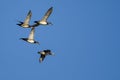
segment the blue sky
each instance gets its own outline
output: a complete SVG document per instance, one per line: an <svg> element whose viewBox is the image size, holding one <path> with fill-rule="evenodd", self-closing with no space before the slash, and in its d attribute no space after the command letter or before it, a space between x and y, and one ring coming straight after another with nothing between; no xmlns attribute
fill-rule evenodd
<svg viewBox="0 0 120 80"><path fill-rule="evenodd" d="M1 25L0 34L1 38L0 43L0 80L120 80L120 75L119 77L120 71L120 36L119 38L120 32L120 1L118 0L61 0L56 1L46 0L13 0L11 1L5 0L0 2L0 21ZM53 7L53 12L48 20L52 22L54 26L41 26L36 28L35 35L35 39L40 42L40 45L30 44L18 39L22 37L26 37L29 35L30 29L25 29L20 27L16 25L18 20L23 21L26 16L28 11L31 10L32 12L31 24L33 24L33 21L41 19L44 14L52 5ZM39 64L39 56L37 52L45 49L51 49L55 54L55 56L47 56L43 62Z"/></svg>

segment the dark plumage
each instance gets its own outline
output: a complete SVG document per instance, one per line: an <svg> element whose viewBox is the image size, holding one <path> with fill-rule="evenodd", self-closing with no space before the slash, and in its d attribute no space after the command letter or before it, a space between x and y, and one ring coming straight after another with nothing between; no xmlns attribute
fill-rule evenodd
<svg viewBox="0 0 120 80"><path fill-rule="evenodd" d="M39 62L42 62L47 55L55 55L50 51L52 50L42 50L44 51L39 51L38 54L42 54L41 55L39 59Z"/></svg>

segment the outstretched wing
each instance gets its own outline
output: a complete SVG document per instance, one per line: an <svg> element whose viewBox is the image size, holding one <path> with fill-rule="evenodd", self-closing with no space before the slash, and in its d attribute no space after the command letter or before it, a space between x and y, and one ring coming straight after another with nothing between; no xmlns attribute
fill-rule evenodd
<svg viewBox="0 0 120 80"><path fill-rule="evenodd" d="M44 60L45 56L46 55L41 55L39 59L39 62L42 62Z"/></svg>
<svg viewBox="0 0 120 80"><path fill-rule="evenodd" d="M32 14L31 10L29 10L29 11L25 20L24 19L24 24L29 24Z"/></svg>
<svg viewBox="0 0 120 80"><path fill-rule="evenodd" d="M53 7L52 7L47 10L49 11L47 11L42 19L44 21L46 21L52 12L53 11Z"/></svg>
<svg viewBox="0 0 120 80"><path fill-rule="evenodd" d="M34 39L35 27L32 27L32 28L29 35L28 39L34 40L32 39Z"/></svg>

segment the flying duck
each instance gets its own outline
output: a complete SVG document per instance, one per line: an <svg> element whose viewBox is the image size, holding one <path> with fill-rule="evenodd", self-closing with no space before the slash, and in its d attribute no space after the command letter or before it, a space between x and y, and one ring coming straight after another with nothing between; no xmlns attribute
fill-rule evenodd
<svg viewBox="0 0 120 80"><path fill-rule="evenodd" d="M34 40L35 27L33 27L32 26L31 31L28 38L19 38L30 43L37 44L38 44L40 43Z"/></svg>
<svg viewBox="0 0 120 80"><path fill-rule="evenodd" d="M49 8L47 12L45 14L41 20L35 21L33 22L37 23L32 26L35 26L36 28L36 24L38 26L39 25L47 25L51 24L52 26L52 23L47 21L48 17L49 17L53 10L53 7L52 7L50 8Z"/></svg>
<svg viewBox="0 0 120 80"><path fill-rule="evenodd" d="M48 50L39 51L38 54L42 54L41 55L39 59L39 62L42 62L47 55L54 55L51 51L51 50L46 49Z"/></svg>
<svg viewBox="0 0 120 80"><path fill-rule="evenodd" d="M31 10L30 9L27 15L25 20L23 21L25 22L17 21L20 23L16 24L24 28L30 28L31 26L29 24L32 14Z"/></svg>

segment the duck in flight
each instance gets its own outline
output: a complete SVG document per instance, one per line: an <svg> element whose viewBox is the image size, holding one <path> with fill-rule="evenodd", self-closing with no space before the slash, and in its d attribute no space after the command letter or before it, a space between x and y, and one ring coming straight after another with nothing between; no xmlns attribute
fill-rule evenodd
<svg viewBox="0 0 120 80"><path fill-rule="evenodd" d="M31 31L28 37L29 38L19 38L30 43L37 44L39 44L39 42L34 40L35 27L33 27L32 26Z"/></svg>
<svg viewBox="0 0 120 80"><path fill-rule="evenodd" d="M53 10L53 7L50 7L41 20L35 21L34 20L35 24L31 26L35 27L39 25L50 25L51 24L52 26L52 23L47 21L48 18L51 14Z"/></svg>
<svg viewBox="0 0 120 80"><path fill-rule="evenodd" d="M46 50L40 51L37 53L41 55L39 59L39 62L42 62L47 55L55 55L51 52L52 51L48 49Z"/></svg>
<svg viewBox="0 0 120 80"><path fill-rule="evenodd" d="M32 13L30 9L29 11L24 21L25 22L17 21L20 23L16 24L24 28L31 28L31 25L30 27L29 23L31 19Z"/></svg>

